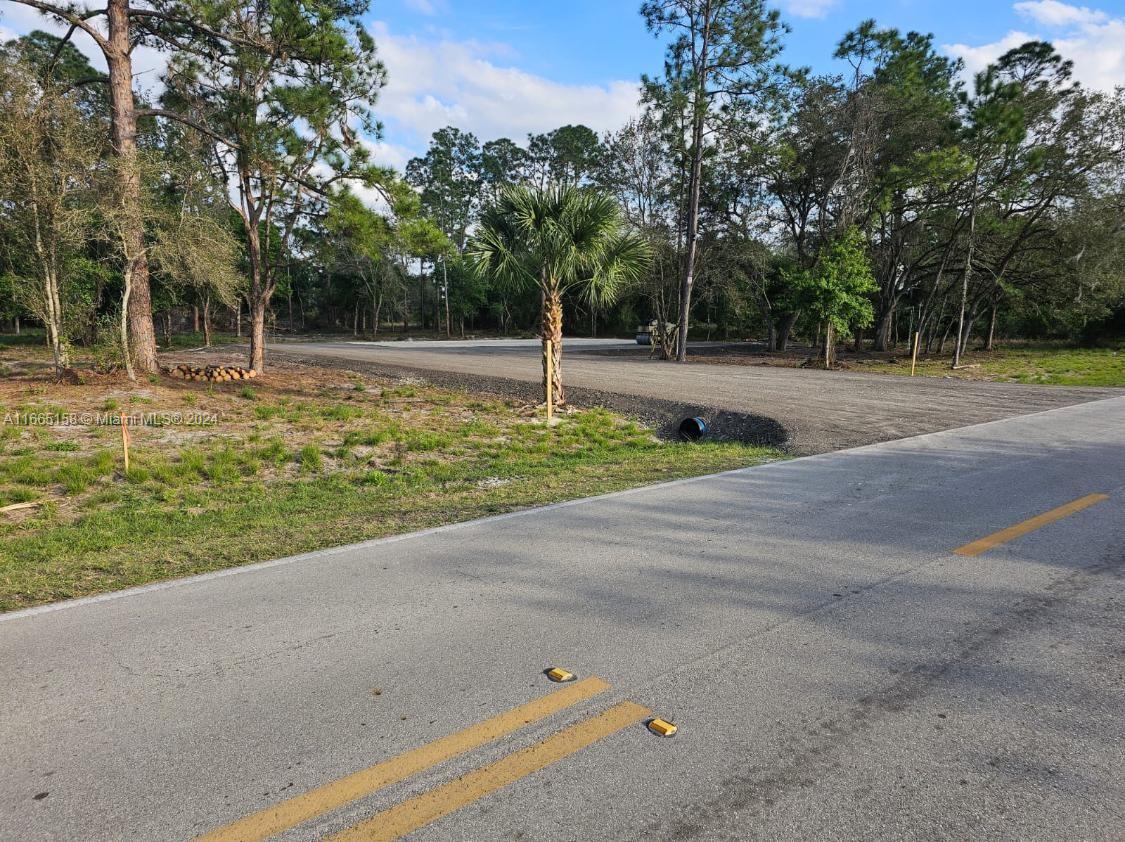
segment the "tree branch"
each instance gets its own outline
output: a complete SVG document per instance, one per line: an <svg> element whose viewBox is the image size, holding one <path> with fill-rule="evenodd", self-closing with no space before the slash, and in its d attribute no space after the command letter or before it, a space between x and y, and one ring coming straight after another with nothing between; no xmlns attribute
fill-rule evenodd
<svg viewBox="0 0 1125 842"><path fill-rule="evenodd" d="M180 113L165 109L148 108L136 110L136 118L151 117L163 117L175 121L192 128L225 145L232 149L239 149L238 145L232 141L200 123Z"/></svg>
<svg viewBox="0 0 1125 842"><path fill-rule="evenodd" d="M53 16L70 24L72 28L79 28L91 37L103 51L109 49L109 43L105 36L86 21L90 18L105 14L105 9L89 10L80 15L62 7L40 0L12 0L14 2L31 7L47 15Z"/></svg>

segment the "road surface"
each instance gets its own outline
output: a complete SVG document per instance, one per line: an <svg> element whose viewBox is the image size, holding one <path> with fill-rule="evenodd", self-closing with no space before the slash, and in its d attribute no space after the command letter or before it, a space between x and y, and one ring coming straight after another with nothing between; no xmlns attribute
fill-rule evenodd
<svg viewBox="0 0 1125 842"><path fill-rule="evenodd" d="M1009 417L1124 394L1122 389L1047 386L770 367L691 364L677 365L640 357L607 356L597 352L635 348L635 343L618 340L567 339L562 372L567 386L626 398L617 405L626 409L637 404L634 398L655 399L700 407L707 415L723 410L771 419L784 428L785 444L796 455L819 453ZM313 362L331 361L437 375L438 382L455 383L461 377L473 388L492 378L538 383L542 375L538 340L481 340L467 341L277 343L272 350Z"/></svg>
<svg viewBox="0 0 1125 842"><path fill-rule="evenodd" d="M129 840L341 838L442 840L1121 839L1125 826L1125 397L541 509L0 617L0 836L7 840ZM643 723L653 715L679 726L674 738L655 737ZM541 672L556 665L578 674L577 682L553 685Z"/></svg>

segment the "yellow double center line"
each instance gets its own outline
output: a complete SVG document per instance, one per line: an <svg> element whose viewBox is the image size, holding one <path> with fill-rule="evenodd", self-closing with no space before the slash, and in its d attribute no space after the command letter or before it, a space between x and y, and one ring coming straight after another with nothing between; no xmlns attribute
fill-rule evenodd
<svg viewBox="0 0 1125 842"><path fill-rule="evenodd" d="M650 710L632 702L625 701L592 718L572 726L541 742L471 772L462 777L396 805L351 828L331 837L332 842L389 842L455 811L480 798L548 766L649 715Z"/></svg>
<svg viewBox="0 0 1125 842"><path fill-rule="evenodd" d="M611 686L600 678L589 677L477 724L270 807L200 837L198 842L258 842L406 779L425 770L509 734L608 690ZM645 708L625 701L602 714L570 727L548 739L390 809L342 834L347 839L394 839L455 810L484 795L563 758L651 713Z"/></svg>
<svg viewBox="0 0 1125 842"><path fill-rule="evenodd" d="M957 548L952 552L964 556L976 556L1040 528L1110 498L1107 494L1095 493L1080 498Z"/></svg>

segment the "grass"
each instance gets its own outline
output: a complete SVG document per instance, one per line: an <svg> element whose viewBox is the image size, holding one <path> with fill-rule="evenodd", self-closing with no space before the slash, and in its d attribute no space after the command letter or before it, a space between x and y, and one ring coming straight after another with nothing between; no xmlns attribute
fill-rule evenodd
<svg viewBox="0 0 1125 842"><path fill-rule="evenodd" d="M1003 346L992 352L970 351L963 360L966 367L953 371L948 357L919 359L917 374L923 376L955 377L1050 385L1125 387L1125 349L1101 348L1068 348L1052 344ZM905 352L891 361L868 362L862 365L861 370L883 373L910 374L910 353Z"/></svg>
<svg viewBox="0 0 1125 842"><path fill-rule="evenodd" d="M0 427L0 502L40 501L43 505L0 520L0 610L10 610L568 499L754 464L780 456L776 451L730 443L677 444L658 441L647 429L600 409L565 415L551 428L513 404L446 390L366 379L335 371L301 369L299 375L275 370L255 383L253 399L233 383L210 387L167 380L137 385L131 395L121 385L0 387L12 410L41 411L48 396L53 410L98 410L111 401L132 408L140 396L151 402L143 410L203 411L219 415L220 423L209 427L137 427L132 430L131 470L125 476L120 455L120 431L114 427Z"/></svg>

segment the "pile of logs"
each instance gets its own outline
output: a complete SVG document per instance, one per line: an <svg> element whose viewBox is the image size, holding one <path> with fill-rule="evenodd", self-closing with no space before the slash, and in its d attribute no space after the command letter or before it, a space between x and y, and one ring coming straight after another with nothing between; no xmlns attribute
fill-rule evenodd
<svg viewBox="0 0 1125 842"><path fill-rule="evenodd" d="M216 366L196 367L182 364L166 371L172 377L182 377L190 381L197 381L202 380L216 382L251 379L257 376L257 372L253 369L247 369L237 366Z"/></svg>

